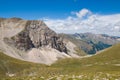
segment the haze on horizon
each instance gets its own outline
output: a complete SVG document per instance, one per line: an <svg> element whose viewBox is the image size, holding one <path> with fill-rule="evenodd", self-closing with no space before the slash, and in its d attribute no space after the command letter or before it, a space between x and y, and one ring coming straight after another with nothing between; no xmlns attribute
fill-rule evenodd
<svg viewBox="0 0 120 80"><path fill-rule="evenodd" d="M25 0L27 1L22 0L18 1L14 0L7 1L9 0L2 0L4 1L0 1L0 17L10 18L13 17L19 17L25 19L31 19L29 20L37 19L44 20L47 25L52 29L59 33L80 33L89 32L101 34L107 34L116 36L120 36L120 4L119 6L120 0L101 0L97 1L93 0L55 0L29 0L31 1Z"/></svg>

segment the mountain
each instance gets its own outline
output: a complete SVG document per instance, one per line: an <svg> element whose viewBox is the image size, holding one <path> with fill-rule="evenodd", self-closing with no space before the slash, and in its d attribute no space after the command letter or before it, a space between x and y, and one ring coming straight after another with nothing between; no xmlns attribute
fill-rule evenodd
<svg viewBox="0 0 120 80"><path fill-rule="evenodd" d="M86 33L77 33L73 34L64 34L64 37L68 39L75 44L76 44L76 46L80 47L78 48L83 50L87 53L90 54L94 54L99 51L109 47L120 42L119 38L120 40L120 37L115 36L111 36L104 34L100 34Z"/></svg>
<svg viewBox="0 0 120 80"><path fill-rule="evenodd" d="M7 19L3 18L0 18L0 42L1 46L0 47L0 51L12 57L26 61L34 62L36 63L51 64L57 60L61 58L80 57L74 53L78 53L74 48L76 47L73 43L66 39L64 39L61 37L55 32L49 28L47 26L43 21L33 20L24 20L20 18L11 18Z"/></svg>

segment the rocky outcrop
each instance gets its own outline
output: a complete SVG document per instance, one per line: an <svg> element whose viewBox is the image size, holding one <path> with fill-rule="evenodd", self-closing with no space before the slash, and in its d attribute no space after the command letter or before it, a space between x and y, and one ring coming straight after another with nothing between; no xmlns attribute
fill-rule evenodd
<svg viewBox="0 0 120 80"><path fill-rule="evenodd" d="M61 36L60 38L55 32L48 28L44 22L42 21L32 20L34 21L27 21L24 29L19 33L11 38L12 39L5 40L5 42L10 44L14 44L14 46L18 49L25 51L27 51L33 48L49 47L56 49L61 52L63 52L67 53L67 49L64 43L63 44L63 40ZM14 18L13 20L15 20Z"/></svg>

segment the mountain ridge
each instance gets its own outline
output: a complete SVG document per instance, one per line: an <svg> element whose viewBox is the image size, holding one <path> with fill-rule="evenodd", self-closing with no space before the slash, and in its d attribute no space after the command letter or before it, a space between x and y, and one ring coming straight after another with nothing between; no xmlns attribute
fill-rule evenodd
<svg viewBox="0 0 120 80"><path fill-rule="evenodd" d="M94 54L99 51L109 47L120 42L120 39L119 41L120 37L114 36L110 36L105 34L101 34L87 33L76 33L74 34L64 34L64 37L68 39L75 44L78 48L83 50L84 51L89 54Z"/></svg>

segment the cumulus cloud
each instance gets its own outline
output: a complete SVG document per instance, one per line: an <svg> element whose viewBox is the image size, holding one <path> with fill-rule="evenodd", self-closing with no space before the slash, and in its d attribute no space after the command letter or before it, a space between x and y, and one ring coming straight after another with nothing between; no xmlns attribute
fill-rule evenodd
<svg viewBox="0 0 120 80"><path fill-rule="evenodd" d="M79 18L84 18L86 15L86 17L92 14L92 12L87 9L82 9L81 11L77 12L76 11L76 16Z"/></svg>
<svg viewBox="0 0 120 80"><path fill-rule="evenodd" d="M44 19L45 23L52 29L59 33L80 33L89 32L101 34L107 34L111 35L120 36L120 14L105 15L97 14L92 13L90 10L87 9L83 9L78 12L74 12L75 16L74 18L74 16L70 16L64 19Z"/></svg>

